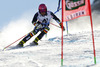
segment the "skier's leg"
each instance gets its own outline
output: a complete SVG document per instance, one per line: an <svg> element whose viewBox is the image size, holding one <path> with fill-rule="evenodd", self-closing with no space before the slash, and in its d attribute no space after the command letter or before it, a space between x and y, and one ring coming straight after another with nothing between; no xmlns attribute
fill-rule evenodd
<svg viewBox="0 0 100 67"><path fill-rule="evenodd" d="M47 32L51 29L48 27L46 27L35 39L33 42L37 45L38 45L38 42L41 38L42 40L42 38L46 33L47 35Z"/></svg>
<svg viewBox="0 0 100 67"><path fill-rule="evenodd" d="M39 32L37 30L33 30L33 31L29 33L26 37L21 40L18 45L19 46L23 47L23 43L24 44L35 35Z"/></svg>

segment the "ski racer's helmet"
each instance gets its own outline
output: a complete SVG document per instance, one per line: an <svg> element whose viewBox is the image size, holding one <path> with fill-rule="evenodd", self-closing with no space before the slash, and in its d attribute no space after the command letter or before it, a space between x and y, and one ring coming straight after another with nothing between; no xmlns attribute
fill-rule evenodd
<svg viewBox="0 0 100 67"><path fill-rule="evenodd" d="M40 14L42 15L46 15L47 13L47 8L45 4L40 4L38 9Z"/></svg>

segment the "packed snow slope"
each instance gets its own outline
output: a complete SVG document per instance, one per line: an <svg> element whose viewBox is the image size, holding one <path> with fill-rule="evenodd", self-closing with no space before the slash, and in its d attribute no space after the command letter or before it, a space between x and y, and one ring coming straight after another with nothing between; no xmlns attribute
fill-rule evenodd
<svg viewBox="0 0 100 67"><path fill-rule="evenodd" d="M16 49L9 49L17 45L19 41L12 45L7 49L4 51L2 51L3 48L8 45L15 41L19 38L33 30L34 27L33 26L31 23L31 19L33 19L29 17L33 17L26 14L24 15L18 19L17 20L13 20L0 31L0 67L60 67L61 65L61 29L56 27L52 25L50 25L50 29L51 28L46 37L45 35L44 38L40 41L38 46L26 46L28 45L32 42L37 35L35 36L29 41L23 46L25 46L24 48ZM100 67L100 31L100 17L99 6L96 10L95 6L96 7L100 5L98 3L100 2L99 0L95 0L94 4L92 6L92 15L93 21L94 33L95 43L96 55L97 63L95 66L94 62L93 47L91 31L91 26L89 17L81 17L77 19L73 20L69 22L68 23L68 33L69 31L68 35L65 30L64 35L64 67ZM50 21L55 24L56 24L55 21ZM65 22L64 25L65 26L66 26Z"/></svg>
<svg viewBox="0 0 100 67"><path fill-rule="evenodd" d="M41 41L38 46L27 46L28 44L23 48L17 49L9 49L10 47L4 51L3 52L1 48L0 51L0 67L60 67L61 65L61 38L57 37L53 37L55 38L49 38L51 39ZM100 41L100 31L96 31L98 30L94 31L95 35L96 52L97 62L96 66L94 63L93 48L93 46L91 36L91 32L85 32L74 34L64 35L64 67L99 67L100 65L100 45L99 47ZM11 46L12 47L15 45Z"/></svg>

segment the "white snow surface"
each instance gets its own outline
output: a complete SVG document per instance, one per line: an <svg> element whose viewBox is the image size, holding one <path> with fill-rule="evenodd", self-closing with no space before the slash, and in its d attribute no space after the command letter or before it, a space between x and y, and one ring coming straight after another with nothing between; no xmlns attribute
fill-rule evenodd
<svg viewBox="0 0 100 67"><path fill-rule="evenodd" d="M18 49L13 49L11 50L7 49L4 51L3 52L1 47L0 50L0 67L61 67L61 38L59 37L53 37L55 38L51 38L47 40L42 40L40 41L38 46L29 46L25 45L26 47ZM97 64L94 64L94 60L93 49L92 39L91 32L84 32L73 34L64 35L64 45L63 49L64 55L62 56L64 56L63 60L64 58L63 64L64 66L62 67L100 67L100 45L99 47L100 41L100 32L99 30L95 30L94 32L95 42L96 54ZM8 48L15 46L16 45L13 45Z"/></svg>

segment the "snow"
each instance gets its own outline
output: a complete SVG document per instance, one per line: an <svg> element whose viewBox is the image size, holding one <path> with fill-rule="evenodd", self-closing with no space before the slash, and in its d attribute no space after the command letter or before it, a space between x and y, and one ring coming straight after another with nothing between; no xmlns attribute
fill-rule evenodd
<svg viewBox="0 0 100 67"><path fill-rule="evenodd" d="M47 40L44 40L40 41L38 46L30 46L24 45L28 47L26 47L19 49L15 49L9 50L7 49L4 51L3 52L1 48L0 51L0 67L60 67L61 65L61 38L59 37L53 37L55 38L51 38ZM94 31L95 35L96 52L97 62L96 66L94 63L93 48L91 33L92 32L85 32L74 34L64 35L64 59L63 64L65 65L62 67L99 67L100 65L100 45L99 47L100 39L100 31L96 30Z"/></svg>

